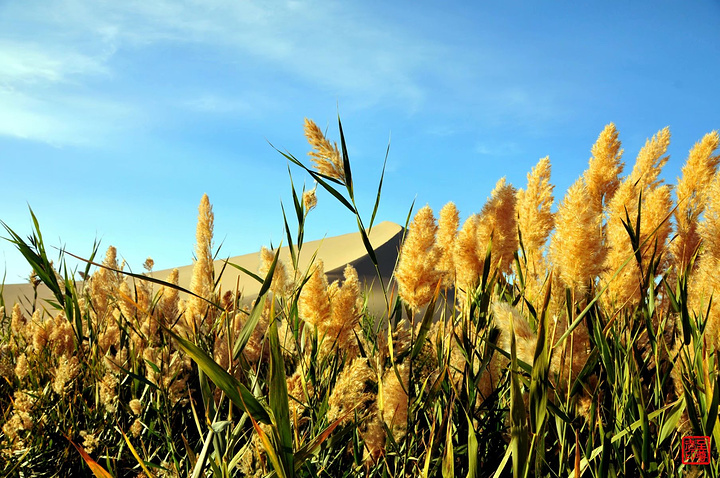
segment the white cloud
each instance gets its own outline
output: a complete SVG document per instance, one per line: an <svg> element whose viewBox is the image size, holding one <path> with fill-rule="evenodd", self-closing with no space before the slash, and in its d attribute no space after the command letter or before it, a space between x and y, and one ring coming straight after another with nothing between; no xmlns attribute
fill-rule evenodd
<svg viewBox="0 0 720 478"><path fill-rule="evenodd" d="M48 84L71 81L77 77L103 75L108 73L108 68L103 64L104 60L91 57L78 52L52 46L47 44L43 45L25 42L9 41L0 41L0 85L11 88L15 85L34 84Z"/></svg>
<svg viewBox="0 0 720 478"><path fill-rule="evenodd" d="M192 1L180 3L172 1L88 2L80 0L66 0L53 3L53 8L27 7L17 1L0 7L0 49L0 85L4 90L4 110L0 115L0 134L50 142L79 143L77 128L52 105L67 96L77 95L76 87L91 98L104 90L104 83L131 74L128 69L138 68L134 56L151 47L185 48L189 45L214 59L209 67L216 63L229 75L226 84L233 81L232 74L252 77L267 90L258 94L214 90L206 85L195 97L175 98L178 106L207 113L224 114L256 110L275 94L286 94L290 91L317 89L326 97L342 100L345 109L368 108L380 102L413 112L425 101L426 93L422 85L423 72L430 70L440 53L420 36L396 26L387 25L351 6L299 1L281 2ZM125 107L141 111L146 109L143 99L164 100L162 91L152 91L153 85L139 88L129 100L135 103ZM122 127L117 116L108 115L106 119L94 114L92 125L101 139L103 126L116 129ZM197 79L180 79L175 80L184 90L197 91ZM122 52L122 70L115 57ZM82 90L89 83L98 88ZM96 101L108 103L107 97Z"/></svg>
<svg viewBox="0 0 720 478"><path fill-rule="evenodd" d="M166 49L169 62L192 62L201 57L208 71L173 79L175 98L150 83L134 82L136 90L124 98L125 106L162 125L165 111L147 105L168 104L193 111L221 115L261 111L269 102L277 107L296 99L299 91L307 94L303 101L319 97L341 101L344 111L383 107L409 116L431 104L435 111L456 114L459 108L470 112L469 121L539 123L562 113L563 97L550 88L533 88L529 80L523 80L524 58L506 57L502 48L483 50L481 46L456 45L446 40L443 29L432 30L414 25L413 20L382 15L362 4L295 0L270 2L222 0L176 2L168 0L115 2L109 1L59 0L50 8L13 1L0 7L0 87L39 101L35 110L4 113L20 116L40 116L37 132L24 131L23 137L38 138L73 134L62 126L66 118L44 112L40 106L72 93L72 86L96 85L82 93L91 96L103 92L107 82L142 78L146 51ZM111 115L94 125L101 138L103 125L115 129L123 127L119 117ZM16 130L28 130L35 119L29 118L10 133L7 124L0 134L20 135ZM483 60L467 61L466 55L470 48ZM508 77L520 78L515 83L506 81Z"/></svg>
<svg viewBox="0 0 720 478"><path fill-rule="evenodd" d="M113 101L96 98L86 98L69 95L60 96L56 98L37 98L14 91L6 89L0 91L0 102L3 106L0 110L0 135L43 142L58 147L73 145L96 146L123 128L117 124L137 123L137 116L131 107Z"/></svg>
<svg viewBox="0 0 720 478"><path fill-rule="evenodd" d="M518 144L513 142L495 142L490 141L486 142L479 142L476 144L474 149L477 154L484 156L507 156L519 154L522 150Z"/></svg>
<svg viewBox="0 0 720 478"><path fill-rule="evenodd" d="M265 110L277 106L277 100L267 96L263 91L253 91L235 95L223 93L203 92L191 97L183 102L181 106L192 112L202 113L216 115L239 115L250 116L255 115L259 111Z"/></svg>

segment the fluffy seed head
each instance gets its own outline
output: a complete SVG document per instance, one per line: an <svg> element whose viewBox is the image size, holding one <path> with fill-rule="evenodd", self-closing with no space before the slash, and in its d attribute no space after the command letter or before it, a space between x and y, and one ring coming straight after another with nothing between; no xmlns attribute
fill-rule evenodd
<svg viewBox="0 0 720 478"><path fill-rule="evenodd" d="M455 278L454 249L455 238L457 236L459 224L459 213L457 208L453 202L449 202L442 208L440 212L435 246L439 254L437 269L442 275L443 279L443 286L450 287L454 284Z"/></svg>
<svg viewBox="0 0 720 478"><path fill-rule="evenodd" d="M479 221L479 216L475 213L465 221L457 236L454 246L453 257L456 273L456 283L459 288L467 293L477 287L482 270L483 261L479 258L477 247L477 237Z"/></svg>
<svg viewBox="0 0 720 478"><path fill-rule="evenodd" d="M330 301L327 290L328 286L327 279L324 272L324 266L322 261L318 261L309 279L303 288L299 298L298 304L300 317L307 322L317 327L321 327L325 324L329 322L331 312L330 305Z"/></svg>
<svg viewBox="0 0 720 478"><path fill-rule="evenodd" d="M640 296L639 283L640 272L636 262L627 265L613 281L609 280L633 252L628 234L623 224L627 214L633 225L638 213L638 203L642 193L642 205L641 220L645 230L641 227L641 241L658 225L662 212L667 204L668 188L658 192L652 191L661 189L662 180L658 179L662 167L669 158L664 155L670 142L670 133L668 128L663 128L646 143L639 153L633 171L620 185L607 207L606 243L608 247L603 282L608 284L608 289L603 299L607 306L614 302L619 306L626 303L632 305L638 302ZM658 234L659 252L664 247L665 233L669 231L669 225L662 225ZM654 242L648 242L645 253L653 247Z"/></svg>
<svg viewBox="0 0 720 478"><path fill-rule="evenodd" d="M698 219L705 209L708 199L708 191L720 161L720 155L714 155L720 144L720 137L716 130L704 136L702 140L694 145L685 164L682 169L682 177L678 179L677 191L678 206L675 212L677 235L671 246L676 267L681 271L685 269L700 242L700 234L698 228Z"/></svg>
<svg viewBox="0 0 720 478"><path fill-rule="evenodd" d="M408 407L408 397L407 392L409 384L409 367L405 362L397 366L397 375L394 368L391 368L386 371L383 378L383 419L397 442L404 437L407 429Z"/></svg>
<svg viewBox="0 0 720 478"><path fill-rule="evenodd" d="M571 186L559 207L556 219L556 230L551 240L550 253L551 261L558 271L561 281L567 286L577 291L586 291L594 279L601 273L605 252L602 243L602 220L601 211L595 207L597 203L593 201L582 177Z"/></svg>
<svg viewBox="0 0 720 478"><path fill-rule="evenodd" d="M161 289L160 303L159 312L166 322L173 323L178 316L179 312L179 290L170 287L164 286ZM166 282L176 285L179 285L179 270L174 268L166 279Z"/></svg>
<svg viewBox="0 0 720 478"><path fill-rule="evenodd" d="M142 432L143 428L142 422L138 419L136 418L130 428L130 433L131 433L133 437L137 438Z"/></svg>
<svg viewBox="0 0 720 478"><path fill-rule="evenodd" d="M715 294L713 298L711 310L707 320L705 337L710 347L720 348L720 300L716 299L716 291L720 290L720 276L718 272L720 268L720 173L716 173L709 188L707 207L704 213L704 218L699 227L702 244L702 249L697 261L697 269L693 276L693 280L689 284L689 303L696 314L705 313L711 295Z"/></svg>
<svg viewBox="0 0 720 478"><path fill-rule="evenodd" d="M492 236L492 267L496 267L501 273L508 273L518 246L517 225L515 209L516 203L516 189L511 185L506 183L505 178L501 178L497 183L488 201L483 208L479 219L477 235L477 252L482 255L480 260L484 261L485 253Z"/></svg>
<svg viewBox="0 0 720 478"><path fill-rule="evenodd" d="M288 295L292 292L292 283L288 276L287 270L282 260L278 259L274 272L270 290L278 297L284 297ZM265 277L269 271L275 256L275 252L268 250L264 245L261 249L261 258L259 271L262 277Z"/></svg>
<svg viewBox="0 0 720 478"><path fill-rule="evenodd" d="M516 213L518 218L518 226L522 234L523 244L527 253L542 250L549 234L553 228L553 216L551 209L554 200L553 193L554 186L550 184L551 164L548 156L540 160L527 176L527 190L520 189L517 193Z"/></svg>
<svg viewBox="0 0 720 478"><path fill-rule="evenodd" d="M360 285L357 272L353 266L348 264L344 270L344 283L330 296L331 308L331 321L319 329L326 336L322 346L327 350L334 345L337 349L354 355L357 348L354 332L360 318L362 307L362 302L360 296Z"/></svg>
<svg viewBox="0 0 720 478"><path fill-rule="evenodd" d="M398 283L399 294L412 309L417 310L431 301L436 285L441 278L441 274L436 268L439 257L439 252L435 247L435 237L438 229L431 208L426 205L418 211L410 226L401 250L399 264L395 276Z"/></svg>
<svg viewBox="0 0 720 478"><path fill-rule="evenodd" d="M53 382L53 389L58 395L65 396L65 386L76 377L79 371L79 364L77 356L73 356L69 358L61 355L58 360L58 366L56 367Z"/></svg>
<svg viewBox="0 0 720 478"><path fill-rule="evenodd" d="M632 183L638 183L638 187L641 189L648 187L653 189L663 182L658 178L663 166L668 162L670 156L664 156L670 143L670 133L669 126L659 131L659 132L647 141L639 153L634 167L629 178Z"/></svg>
<svg viewBox="0 0 720 478"><path fill-rule="evenodd" d="M16 302L13 306L11 314L11 329L14 334L18 336L22 336L26 334L27 320L23 314L19 303Z"/></svg>
<svg viewBox="0 0 720 478"><path fill-rule="evenodd" d="M310 210L315 208L317 204L316 187L303 193L303 203L306 215Z"/></svg>
<svg viewBox="0 0 720 478"><path fill-rule="evenodd" d="M91 454L99 445L99 441L95 435L84 430L80 432L80 435L83 439L83 447L88 454Z"/></svg>
<svg viewBox="0 0 720 478"><path fill-rule="evenodd" d="M141 414L142 410L142 404L139 399L132 399L129 404L129 406L133 414L137 416Z"/></svg>
<svg viewBox="0 0 720 478"><path fill-rule="evenodd" d="M27 358L26 353L23 353L18 356L16 363L15 370L15 374L21 382L27 377L29 370L28 362Z"/></svg>
<svg viewBox="0 0 720 478"><path fill-rule="evenodd" d="M111 414L115 412L117 405L117 390L118 380L112 373L106 373L104 377L100 380L99 387L99 397L107 412Z"/></svg>
<svg viewBox="0 0 720 478"><path fill-rule="evenodd" d="M208 196L204 194L200 203L198 221L196 232L196 259L193 270L190 286L192 292L205 299L211 299L214 288L214 266L212 256L212 245L214 216ZM201 321L211 313L207 303L198 297L191 296L188 300L188 320L192 321L197 330Z"/></svg>
<svg viewBox="0 0 720 478"><path fill-rule="evenodd" d="M332 422L339 418L350 410L354 408L361 417L367 413L369 403L376 399L372 391L372 385L376 380L377 376L370 367L366 358L356 357L349 366L346 366L340 374L332 391L329 400L328 420ZM344 418L343 423L354 421L354 413Z"/></svg>
<svg viewBox="0 0 720 478"><path fill-rule="evenodd" d="M107 318L109 301L119 287L121 282L119 274L109 269L119 270L117 259L117 251L115 247L111 246L107 249L103 264L104 268L99 268L91 277L89 281L90 295L98 318L102 320Z"/></svg>
<svg viewBox="0 0 720 478"><path fill-rule="evenodd" d="M305 135L309 143L313 147L313 151L308 153L314 164L315 169L321 174L344 182L345 178L344 167L337 144L332 144L326 138L318 126L311 120L305 118Z"/></svg>
<svg viewBox="0 0 720 478"><path fill-rule="evenodd" d="M497 301L493 303L493 319L495 326L500 330L500 334L498 338L497 345L500 349L510 352L511 341L510 332L510 322L512 320L516 341L516 348L517 358L529 364L533 363L537 338L526 318L514 307L510 304ZM500 354L494 354L493 361L497 358L502 366L506 366L509 362L506 357Z"/></svg>
<svg viewBox="0 0 720 478"><path fill-rule="evenodd" d="M623 152L618 136L618 132L614 124L610 123L603 129L591 150L592 156L589 162L589 166L583 176L590 196L598 209L602 209L603 203L607 204L611 200L620 184L620 175L625 167L621 160Z"/></svg>
<svg viewBox="0 0 720 478"><path fill-rule="evenodd" d="M717 173L713 179L709 188L708 195L708 202L703 221L700 227L700 231L701 239L704 245L703 250L703 255L711 255L720 259L720 173Z"/></svg>

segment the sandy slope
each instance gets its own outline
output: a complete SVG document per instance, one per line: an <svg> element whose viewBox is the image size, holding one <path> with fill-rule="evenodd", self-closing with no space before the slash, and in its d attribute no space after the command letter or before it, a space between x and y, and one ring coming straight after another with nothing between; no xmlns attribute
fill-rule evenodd
<svg viewBox="0 0 720 478"><path fill-rule="evenodd" d="M361 280L369 286L378 282L377 272L364 246L359 232L357 232L305 243L300 258L301 271L308 267L313 255L317 250L317 257L323 260L329 281L342 278L342 272L347 264L352 264L357 270ZM403 227L391 222L383 222L374 226L369 235L370 240L381 267L380 272L387 285L396 261L403 231ZM233 267L227 266L222 274L221 286L223 291L237 289L243 292L243 296L248 300L254 299L259 290L259 283ZM6 284L3 293L7 309L19 300L23 305L27 305L34 295L30 284ZM258 252L229 258L229 262L240 266L257 274L260 262L260 254ZM179 285L185 288L189 288L192 272L192 265L179 266ZM372 294L370 298L371 310L381 312L385 307L385 301L381 294ZM38 290L38 299L46 299L52 296L42 284ZM162 280L167 278L171 270L153 271L152 276ZM287 264L291 263L289 249L283 246L280 258ZM224 260L215 261L216 278L223 269ZM83 286L81 281L77 287Z"/></svg>

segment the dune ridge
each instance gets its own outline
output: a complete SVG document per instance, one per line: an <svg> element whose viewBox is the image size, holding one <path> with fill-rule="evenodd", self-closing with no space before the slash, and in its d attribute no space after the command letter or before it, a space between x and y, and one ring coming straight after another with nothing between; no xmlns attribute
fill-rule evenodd
<svg viewBox="0 0 720 478"><path fill-rule="evenodd" d="M377 272L366 250L359 231L304 243L299 262L300 269L304 271L308 268L313 255L317 250L317 259L323 260L328 280L342 279L343 270L347 264L354 265L362 283L369 287L378 281ZM392 222L386 221L373 226L368 235L380 265L380 272L386 284L391 277L399 251L404 230L402 226ZM225 259L219 259L214 262L216 277L223 271L220 286L223 291L238 289L248 301L254 299L259 292L260 284L239 270L229 265L223 270ZM3 298L7 308L11 308L14 303L19 302L27 308L33 296L33 289L30 283L20 284L5 284L3 291ZM257 274L260 264L260 251L232 257L226 260ZM193 264L177 267L179 274L179 285L184 288L189 288ZM147 274L151 277L165 280L173 269L162 269ZM42 283L38 288L38 301L54 298ZM280 258L286 265L291 263L289 248L285 245L280 252ZM371 294L370 302L372 310L384 304L384 300ZM82 287L83 281L78 281L78 287Z"/></svg>

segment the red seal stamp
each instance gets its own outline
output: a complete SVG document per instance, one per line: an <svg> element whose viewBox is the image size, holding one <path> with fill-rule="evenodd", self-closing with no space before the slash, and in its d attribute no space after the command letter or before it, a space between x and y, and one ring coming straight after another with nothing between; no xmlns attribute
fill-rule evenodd
<svg viewBox="0 0 720 478"><path fill-rule="evenodd" d="M682 438L682 464L689 465L710 465L710 437L706 436L689 436Z"/></svg>

